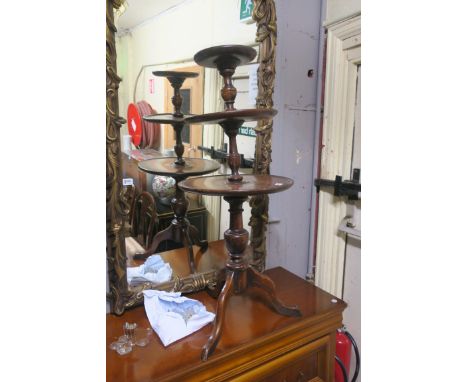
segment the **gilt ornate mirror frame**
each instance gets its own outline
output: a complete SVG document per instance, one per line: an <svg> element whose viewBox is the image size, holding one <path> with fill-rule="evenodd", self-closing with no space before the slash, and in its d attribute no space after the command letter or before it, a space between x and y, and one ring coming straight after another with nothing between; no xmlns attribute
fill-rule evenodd
<svg viewBox="0 0 468 382"><path fill-rule="evenodd" d="M114 15L114 10L119 8L125 0L106 0L106 232L107 269L109 282L108 300L112 314L121 314L129 308L143 301L142 291L154 287L149 283L142 284L137 290L129 291L126 274L126 257L124 231L124 222L129 212L123 193L120 148L120 128L126 120L119 116L118 103L118 89L121 79L117 76ZM273 96L275 76L276 43L277 37L276 9L274 0L255 0L252 16L257 25L256 40L259 45L258 92L256 103L257 108L273 108ZM260 271L264 271L266 252L266 227L268 223L268 195L259 195L250 199L251 215L249 224L251 228L250 243L253 252L252 265ZM253 174L269 174L271 158L271 138L273 121L259 121L256 128L255 159L254 157ZM194 274L184 278L178 278L157 286L157 289L186 292L200 290L215 283L217 271L213 270L209 272Z"/></svg>

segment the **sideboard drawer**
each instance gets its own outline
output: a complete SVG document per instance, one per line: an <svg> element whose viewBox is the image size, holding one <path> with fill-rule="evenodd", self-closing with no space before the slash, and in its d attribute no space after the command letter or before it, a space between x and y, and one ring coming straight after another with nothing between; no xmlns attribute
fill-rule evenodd
<svg viewBox="0 0 468 382"><path fill-rule="evenodd" d="M244 381L267 382L332 382L329 364L332 336L326 336L289 352L251 370L231 380L238 382Z"/></svg>

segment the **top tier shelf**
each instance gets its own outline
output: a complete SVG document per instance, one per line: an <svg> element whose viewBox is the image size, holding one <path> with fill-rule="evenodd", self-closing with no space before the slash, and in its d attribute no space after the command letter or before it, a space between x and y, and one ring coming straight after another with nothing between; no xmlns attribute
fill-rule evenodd
<svg viewBox="0 0 468 382"><path fill-rule="evenodd" d="M198 76L200 74L193 72L172 71L152 71L153 75L160 77L165 77L169 79L171 78L178 79L194 78Z"/></svg>
<svg viewBox="0 0 468 382"><path fill-rule="evenodd" d="M202 50L195 54L194 61L198 64L205 67L216 68L223 78L224 86L221 90L221 95L224 101L224 106L225 110L235 110L234 105L237 91L232 81L232 77L236 70L237 66L249 63L251 61L256 57L256 50L248 46L236 45L224 45L209 48Z"/></svg>
<svg viewBox="0 0 468 382"><path fill-rule="evenodd" d="M194 78L198 76L198 73L192 72L170 71L153 71L153 75L160 77L166 77L174 90L174 95L172 98L172 103L174 107L174 111L173 113L174 117L180 118L184 116L181 111L181 109L183 99L180 92L180 89L187 78ZM168 123L165 121L159 121L153 118L150 122L163 123ZM179 124L184 121L170 121L169 124Z"/></svg>
<svg viewBox="0 0 468 382"><path fill-rule="evenodd" d="M212 47L202 50L195 54L194 61L201 66L211 68L216 68L220 70L228 68L235 69L237 66L246 64L252 61L256 56L256 51L251 47L240 45L224 45Z"/></svg>
<svg viewBox="0 0 468 382"><path fill-rule="evenodd" d="M243 175L242 181L236 182L230 181L228 176L222 175L195 177L189 178L180 183L179 186L183 191L196 193L204 195L213 195L224 196L241 197L262 194L269 194L283 191L291 187L294 183L292 179L286 177L260 174Z"/></svg>

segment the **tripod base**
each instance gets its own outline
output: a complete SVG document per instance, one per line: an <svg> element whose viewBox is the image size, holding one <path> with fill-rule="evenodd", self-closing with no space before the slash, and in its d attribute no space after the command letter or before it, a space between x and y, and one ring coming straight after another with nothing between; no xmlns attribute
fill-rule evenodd
<svg viewBox="0 0 468 382"><path fill-rule="evenodd" d="M226 305L227 301L232 294L240 294L250 287L255 287L261 291L266 304L270 306L273 310L282 315L299 317L302 315L300 311L297 307L286 307L277 297L274 282L268 277L260 273L250 266L245 269L238 269L232 270L227 268L225 271L226 279L224 286L219 296L216 311L216 315L213 324L212 332L207 342L204 346L202 351L201 358L204 362L208 359L209 355L213 353L221 336L225 315Z"/></svg>
<svg viewBox="0 0 468 382"><path fill-rule="evenodd" d="M198 229L194 226L186 219L180 221L174 218L170 225L165 229L159 232L155 235L149 248L143 253L133 255L135 260L145 260L151 255L155 253L160 243L166 240L170 240L177 243L181 243L187 248L188 262L191 273L195 273L196 269L194 260L193 247L194 244L200 246L204 251L208 246L208 241L200 239L200 235Z"/></svg>

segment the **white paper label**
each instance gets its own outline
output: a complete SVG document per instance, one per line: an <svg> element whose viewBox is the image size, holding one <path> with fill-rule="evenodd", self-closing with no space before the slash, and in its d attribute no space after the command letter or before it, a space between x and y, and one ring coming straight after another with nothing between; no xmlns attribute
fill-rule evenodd
<svg viewBox="0 0 468 382"><path fill-rule="evenodd" d="M133 182L133 178L123 178L123 185L126 186L132 185L134 184Z"/></svg>

